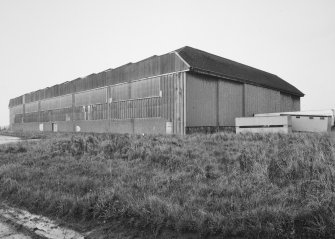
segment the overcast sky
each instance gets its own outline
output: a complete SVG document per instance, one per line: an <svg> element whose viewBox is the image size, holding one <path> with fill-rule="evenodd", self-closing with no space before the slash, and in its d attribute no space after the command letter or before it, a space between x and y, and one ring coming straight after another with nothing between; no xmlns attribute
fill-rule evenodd
<svg viewBox="0 0 335 239"><path fill-rule="evenodd" d="M0 98L0 125L8 125L8 99L33 91L128 63L135 62L153 55L160 55L187 45L276 74L293 85L306 94L302 101L302 110L335 108L335 0L329 0L226 0L165 0L122 0L116 1L90 0L0 0L0 75L1 79Z"/></svg>

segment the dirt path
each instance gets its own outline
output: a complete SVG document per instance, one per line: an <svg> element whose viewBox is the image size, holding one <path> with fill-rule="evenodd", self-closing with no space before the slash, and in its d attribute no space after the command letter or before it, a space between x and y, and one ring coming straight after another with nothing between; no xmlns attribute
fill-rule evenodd
<svg viewBox="0 0 335 239"><path fill-rule="evenodd" d="M18 142L22 139L16 137L6 136L0 135L0 144L13 143Z"/></svg>
<svg viewBox="0 0 335 239"><path fill-rule="evenodd" d="M31 239L33 238L29 236L24 234L23 233L18 231L14 226L4 220L0 218L0 239Z"/></svg>
<svg viewBox="0 0 335 239"><path fill-rule="evenodd" d="M45 217L37 215L32 214L27 211L15 208L10 207L5 204L0 204L0 239L4 238L11 239L41 238L56 239L62 238L63 239L84 239L84 236L77 232L67 228L61 227L53 221ZM7 237L10 235L15 235L17 232L13 226L10 225L15 225L16 227L21 228L30 233L31 233L32 237L23 237L24 235L22 233L22 237ZM3 231L3 237L1 237L1 231Z"/></svg>

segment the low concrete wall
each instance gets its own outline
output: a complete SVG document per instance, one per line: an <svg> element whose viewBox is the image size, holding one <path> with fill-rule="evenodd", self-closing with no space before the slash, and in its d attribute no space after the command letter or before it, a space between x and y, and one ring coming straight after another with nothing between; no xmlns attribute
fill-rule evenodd
<svg viewBox="0 0 335 239"><path fill-rule="evenodd" d="M74 121L75 128L77 128L77 131L80 132L90 132L103 133L110 132L109 129L109 127L108 120L94 120L90 121Z"/></svg>
<svg viewBox="0 0 335 239"><path fill-rule="evenodd" d="M31 123L16 123L12 125L12 130L17 131L39 131L39 124L38 122L35 122Z"/></svg>
<svg viewBox="0 0 335 239"><path fill-rule="evenodd" d="M288 133L292 132L292 121L291 116L273 116L271 117L249 117L237 118L235 119L236 125L236 133L244 133L248 132L255 133Z"/></svg>
<svg viewBox="0 0 335 239"><path fill-rule="evenodd" d="M43 132L52 132L52 124L57 125L57 132L74 132L77 128L77 132L91 132L104 133L108 132L113 133L131 133L140 134L144 133L149 134L166 134L166 124L167 120L163 118L147 118L143 119L137 119L115 120L110 121L108 120L77 121L67 121L45 122L41 122L13 124L13 130L20 131L40 131L41 128Z"/></svg>
<svg viewBox="0 0 335 239"><path fill-rule="evenodd" d="M150 118L146 119L134 119L134 133L137 134L145 133L148 134L165 134L166 132L166 120L162 118Z"/></svg>
<svg viewBox="0 0 335 239"><path fill-rule="evenodd" d="M73 122L71 121L57 121L59 122L54 122L57 124L58 132L73 132ZM51 123L50 126L51 128Z"/></svg>
<svg viewBox="0 0 335 239"><path fill-rule="evenodd" d="M309 116L311 117L305 116L292 116L292 129L293 131L304 132L331 132L331 124L332 118L330 117L315 117Z"/></svg>
<svg viewBox="0 0 335 239"><path fill-rule="evenodd" d="M277 114L286 115L290 115L292 119L292 131L295 132L331 132L333 117L329 115L301 115L299 111L298 113L300 114L296 114L297 112L288 113L274 113ZM268 117L273 116L273 114L256 114L255 117Z"/></svg>

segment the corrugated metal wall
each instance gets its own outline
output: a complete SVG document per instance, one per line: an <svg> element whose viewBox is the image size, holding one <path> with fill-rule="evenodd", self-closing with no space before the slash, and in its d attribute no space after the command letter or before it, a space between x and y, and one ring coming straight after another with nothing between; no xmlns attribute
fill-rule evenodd
<svg viewBox="0 0 335 239"><path fill-rule="evenodd" d="M38 112L39 110L39 103L40 102L37 101L33 102L25 104L25 113Z"/></svg>
<svg viewBox="0 0 335 239"><path fill-rule="evenodd" d="M51 110L41 111L40 113L39 120L35 121L28 121L31 122L46 122L65 121L71 121L72 119L72 106L71 108L67 108Z"/></svg>
<svg viewBox="0 0 335 239"><path fill-rule="evenodd" d="M34 112L30 113L25 113L23 121L25 123L34 122L38 122L39 120L39 112Z"/></svg>
<svg viewBox="0 0 335 239"><path fill-rule="evenodd" d="M292 96L293 104L293 111L300 111L300 98L295 96Z"/></svg>
<svg viewBox="0 0 335 239"><path fill-rule="evenodd" d="M102 104L97 104L93 105L79 106L75 107L74 112L74 119L75 121L82 120L100 120L107 119L107 110L108 104L106 103Z"/></svg>
<svg viewBox="0 0 335 239"><path fill-rule="evenodd" d="M187 74L186 89L186 124L188 127L201 126L218 126L217 117L217 102L218 80L212 77L203 75Z"/></svg>
<svg viewBox="0 0 335 239"><path fill-rule="evenodd" d="M23 114L16 114L15 116L14 114L13 123L23 123Z"/></svg>
<svg viewBox="0 0 335 239"><path fill-rule="evenodd" d="M23 103L23 96L20 96L13 99L10 99L9 106L10 108L15 106L22 105Z"/></svg>
<svg viewBox="0 0 335 239"><path fill-rule="evenodd" d="M93 89L115 84L134 81L140 79L154 76L188 69L187 65L174 53L169 53L161 56L154 56L136 63L130 63L114 69L109 69L100 73L87 76L82 78L78 78L72 81L68 81L61 84L32 92L24 95L27 103L74 93ZM9 107L23 104L23 95L10 100Z"/></svg>
<svg viewBox="0 0 335 239"><path fill-rule="evenodd" d="M106 88L95 89L97 90L92 90L80 93L76 93L75 96L75 106L81 106L98 104L102 104L107 103L107 88L105 87Z"/></svg>
<svg viewBox="0 0 335 239"><path fill-rule="evenodd" d="M41 101L40 103L41 111L56 109L59 109L72 107L72 95L65 95L65 96L50 98L52 99L46 99Z"/></svg>
<svg viewBox="0 0 335 239"><path fill-rule="evenodd" d="M293 111L300 111L300 98L298 97L292 96L288 94L282 93L280 95L281 106L281 110L282 112Z"/></svg>
<svg viewBox="0 0 335 239"><path fill-rule="evenodd" d="M254 114L261 113L266 113L279 112L281 108L280 92L278 91L273 90L248 84L245 84L245 116L253 116Z"/></svg>
<svg viewBox="0 0 335 239"><path fill-rule="evenodd" d="M232 81L218 80L219 86L219 126L235 126L235 117L242 117L244 113L243 107L243 84L239 83L231 82Z"/></svg>
<svg viewBox="0 0 335 239"><path fill-rule="evenodd" d="M263 113L280 112L282 103L286 110L287 109L293 110L300 107L300 102L299 97L291 97L287 98L281 97L280 92L274 90L252 85L229 81L224 79L205 75L187 73L187 82L186 113L187 127L218 126L235 126L235 117L252 116L257 113ZM296 99L294 105L292 98Z"/></svg>
<svg viewBox="0 0 335 239"><path fill-rule="evenodd" d="M232 82L205 75L185 73L188 67L174 52L160 56L154 56L134 64L130 63L121 67L94 74L40 90L10 100L10 122L41 122L64 121L87 121L104 120L104 127L114 125L118 122L127 122L127 126L133 124L134 133L134 119L161 118L159 129L162 130L162 119L172 123L173 133L183 134L186 126L233 126L235 117L244 115L248 116L258 113L276 112L285 109L296 110L300 109L300 101L299 97L288 96L277 91L251 85Z"/></svg>
<svg viewBox="0 0 335 239"><path fill-rule="evenodd" d="M22 114L23 112L23 105L19 105L15 106L11 108L10 109L10 113L15 115L16 114Z"/></svg>
<svg viewBox="0 0 335 239"><path fill-rule="evenodd" d="M119 67L107 72L107 85L114 85L120 83L129 82L140 79L154 76L186 70L189 68L175 53L169 53L161 56L155 56L148 58L136 63L130 63L126 65Z"/></svg>
<svg viewBox="0 0 335 239"><path fill-rule="evenodd" d="M142 118L146 118L159 117L161 116L160 111L161 113L161 98L159 97L151 97L153 98L148 98L133 100L113 102L110 105L110 119L114 120L115 119L121 119Z"/></svg>
<svg viewBox="0 0 335 239"><path fill-rule="evenodd" d="M14 106L10 108L9 109L9 115L10 125L14 123L22 123L23 113L23 106L22 104L20 105ZM17 117L15 116L18 115Z"/></svg>
<svg viewBox="0 0 335 239"><path fill-rule="evenodd" d="M184 134L185 122L184 104L185 100L185 73L175 73L173 74L165 75L122 84L115 86L110 86L109 89L103 88L62 96L52 98L26 104L27 109L25 113L23 123L42 122L83 121L105 120L110 119L111 121L118 120L141 119L157 118L161 125L162 121L158 118L163 118L172 123L172 133L180 134ZM23 117L17 113L16 120L14 115L13 119L18 123L21 123ZM133 128L140 129L139 120ZM129 122L135 125L135 120ZM159 126L160 131L163 128Z"/></svg>
<svg viewBox="0 0 335 239"><path fill-rule="evenodd" d="M113 119L152 118L162 117L162 104L161 77L156 75L170 74L174 72L187 70L188 66L174 53L169 53L161 56L154 56L136 63L130 63L115 69L111 69L84 77L75 79L75 80L32 92L10 100L9 104L10 110L10 120L11 124L15 122L21 123L20 118L25 118L25 113L27 117L23 122L43 122L58 121L81 120L90 120L107 119L109 115ZM174 125L176 132L182 131L180 124L181 120L179 111L168 114L178 116L168 119L174 122L179 122ZM176 109L180 107L170 105L176 102L180 99L172 94L173 100L169 99L170 103L168 107ZM22 111L17 113L12 107L21 105ZM180 83L173 77L171 77L172 85ZM120 84L109 88L95 89L111 85ZM142 80L144 77L149 79ZM108 102L108 95L110 98Z"/></svg>
<svg viewBox="0 0 335 239"><path fill-rule="evenodd" d="M184 134L186 125L186 114L185 110L186 104L186 72L181 72L183 73L179 73L168 75L162 76L161 79L162 102L161 104L162 114L161 112L162 117L166 119L170 122L172 122L173 134Z"/></svg>

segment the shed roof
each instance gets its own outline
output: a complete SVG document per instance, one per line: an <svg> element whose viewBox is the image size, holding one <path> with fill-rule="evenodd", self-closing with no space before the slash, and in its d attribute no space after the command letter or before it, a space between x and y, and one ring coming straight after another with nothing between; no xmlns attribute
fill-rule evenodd
<svg viewBox="0 0 335 239"><path fill-rule="evenodd" d="M190 70L207 74L212 74L224 77L229 79L242 81L244 82L263 86L276 89L284 92L299 96L304 96L304 94L295 87L289 83L277 76L273 74L248 66L225 58L200 50L187 46L186 46L175 51L190 65Z"/></svg>

